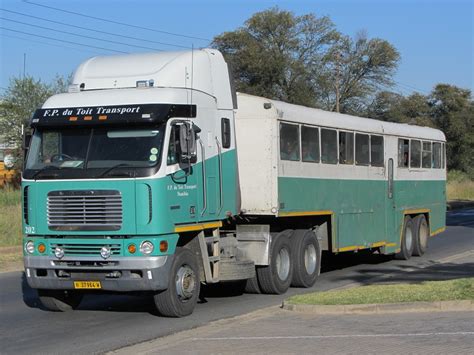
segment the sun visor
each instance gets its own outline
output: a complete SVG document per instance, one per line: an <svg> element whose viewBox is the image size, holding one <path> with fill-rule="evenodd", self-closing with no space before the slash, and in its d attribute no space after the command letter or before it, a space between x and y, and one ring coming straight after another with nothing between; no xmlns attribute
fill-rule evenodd
<svg viewBox="0 0 474 355"><path fill-rule="evenodd" d="M192 118L196 117L196 105L178 104L133 104L129 105L107 106L56 108L38 109L34 113L30 124L32 128L41 127L60 127L83 126L97 126L112 125L116 126L145 125L151 125L164 122L173 117L188 118Z"/></svg>

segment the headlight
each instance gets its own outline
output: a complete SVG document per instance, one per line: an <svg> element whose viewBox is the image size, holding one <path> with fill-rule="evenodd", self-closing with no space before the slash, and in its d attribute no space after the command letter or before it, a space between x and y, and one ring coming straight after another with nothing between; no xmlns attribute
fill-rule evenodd
<svg viewBox="0 0 474 355"><path fill-rule="evenodd" d="M25 249L27 253L32 254L34 251L34 242L30 240L31 241L28 241L25 245Z"/></svg>
<svg viewBox="0 0 474 355"><path fill-rule="evenodd" d="M141 243L140 248L140 252L145 255L148 255L152 253L154 249L154 246L152 242L148 241L145 241Z"/></svg>
<svg viewBox="0 0 474 355"><path fill-rule="evenodd" d="M59 246L57 246L54 251L55 256L60 259L64 256L64 251L63 247Z"/></svg>
<svg viewBox="0 0 474 355"><path fill-rule="evenodd" d="M111 250L109 246L103 246L100 251L101 256L105 259L109 258L111 254Z"/></svg>

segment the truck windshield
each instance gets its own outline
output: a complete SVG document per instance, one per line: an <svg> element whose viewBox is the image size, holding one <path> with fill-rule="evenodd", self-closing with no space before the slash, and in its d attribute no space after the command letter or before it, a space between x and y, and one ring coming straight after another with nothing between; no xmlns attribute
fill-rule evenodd
<svg viewBox="0 0 474 355"><path fill-rule="evenodd" d="M144 127L131 129L115 128L47 129L37 129L33 136L25 168L25 178L36 177L40 178L54 172L54 177L105 177L110 175L134 171L140 171L139 175L149 175L150 170L156 171L160 162L163 134L162 127L152 128Z"/></svg>

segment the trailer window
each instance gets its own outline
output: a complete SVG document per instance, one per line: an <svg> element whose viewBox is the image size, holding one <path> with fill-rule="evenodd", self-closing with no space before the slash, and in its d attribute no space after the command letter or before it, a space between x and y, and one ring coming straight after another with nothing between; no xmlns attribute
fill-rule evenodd
<svg viewBox="0 0 474 355"><path fill-rule="evenodd" d="M370 136L371 142L370 146L371 148L371 165L373 166L380 167L384 166L384 141L382 136L378 136L372 135Z"/></svg>
<svg viewBox="0 0 474 355"><path fill-rule="evenodd" d="M302 162L319 162L319 129L315 127L302 126L301 129L302 153Z"/></svg>
<svg viewBox="0 0 474 355"><path fill-rule="evenodd" d="M432 147L431 142L422 141L422 167L425 168L431 168L432 162Z"/></svg>
<svg viewBox="0 0 474 355"><path fill-rule="evenodd" d="M369 136L365 134L356 134L356 164L359 165L369 165Z"/></svg>
<svg viewBox="0 0 474 355"><path fill-rule="evenodd" d="M398 167L407 168L408 168L409 158L409 140L407 139L398 139Z"/></svg>
<svg viewBox="0 0 474 355"><path fill-rule="evenodd" d="M420 141L416 140L411 140L410 153L410 167L413 168L420 168L421 164L421 145Z"/></svg>
<svg viewBox="0 0 474 355"><path fill-rule="evenodd" d="M348 132L343 132L339 131L339 164L354 164L354 133Z"/></svg>
<svg viewBox="0 0 474 355"><path fill-rule="evenodd" d="M300 159L299 126L290 124L280 123L280 156L282 160L299 161Z"/></svg>
<svg viewBox="0 0 474 355"><path fill-rule="evenodd" d="M446 168L446 152L445 143L442 143L442 147L441 160L441 168Z"/></svg>
<svg viewBox="0 0 474 355"><path fill-rule="evenodd" d="M432 148L433 149L432 154L432 167L437 169L441 168L441 143L434 142Z"/></svg>
<svg viewBox="0 0 474 355"><path fill-rule="evenodd" d="M337 134L336 130L326 129L321 129L321 162L328 164L337 164Z"/></svg>

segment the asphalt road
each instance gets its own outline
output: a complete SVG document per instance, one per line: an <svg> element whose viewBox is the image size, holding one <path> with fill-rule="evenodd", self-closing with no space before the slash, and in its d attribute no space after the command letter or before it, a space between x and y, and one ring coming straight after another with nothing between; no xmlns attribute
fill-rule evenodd
<svg viewBox="0 0 474 355"><path fill-rule="evenodd" d="M66 313L54 313L43 310L39 304L35 291L27 287L21 272L0 273L0 354L41 353L98 353L149 340L206 324L214 320L240 315L265 307L280 304L283 299L295 293L327 290L353 283L366 283L375 277L390 277L394 280L402 280L405 272L416 272L420 268L442 261L449 261L449 257L474 249L474 209L448 212L447 231L430 239L429 248L425 256L412 259L406 262L396 261L391 258L377 255L358 254L342 255L323 259L323 273L315 286L311 289L291 289L284 295L234 295L225 288L214 288L205 290L203 299L191 316L180 319L161 318L153 315L153 307L150 299L146 297L107 295L94 295L86 296L78 311ZM449 270L449 262L444 266Z"/></svg>

